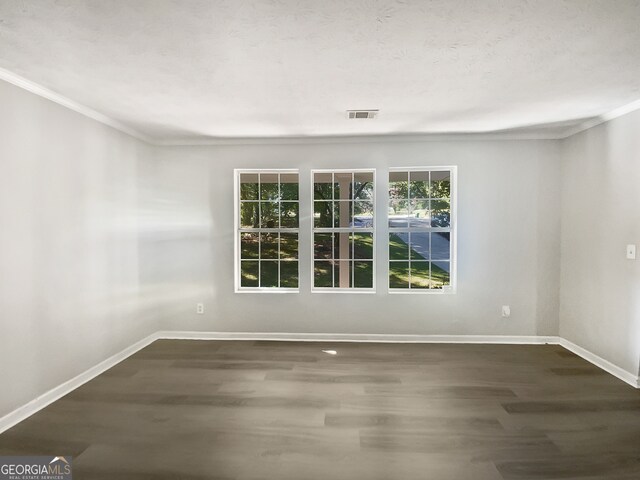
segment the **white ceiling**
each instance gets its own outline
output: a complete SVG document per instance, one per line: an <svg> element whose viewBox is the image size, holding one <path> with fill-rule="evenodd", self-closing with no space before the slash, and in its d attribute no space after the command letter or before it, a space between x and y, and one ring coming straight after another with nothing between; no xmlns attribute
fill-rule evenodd
<svg viewBox="0 0 640 480"><path fill-rule="evenodd" d="M640 98L640 1L636 0L297 0L108 0L1 0L0 5L0 66L110 117L146 135L170 141L187 141L218 137L264 137L507 131L560 133L580 123ZM376 120L346 120L345 109L381 109Z"/></svg>

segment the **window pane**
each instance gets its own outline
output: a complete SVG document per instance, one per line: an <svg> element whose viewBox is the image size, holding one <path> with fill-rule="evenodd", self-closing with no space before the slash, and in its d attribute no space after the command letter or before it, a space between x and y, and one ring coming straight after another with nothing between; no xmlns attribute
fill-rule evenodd
<svg viewBox="0 0 640 480"><path fill-rule="evenodd" d="M334 259L347 260L352 258L352 249L350 241L350 233L334 233Z"/></svg>
<svg viewBox="0 0 640 480"><path fill-rule="evenodd" d="M429 262L411 262L411 289L425 289L430 288L429 267Z"/></svg>
<svg viewBox="0 0 640 480"><path fill-rule="evenodd" d="M354 288L373 288L373 261L354 261Z"/></svg>
<svg viewBox="0 0 640 480"><path fill-rule="evenodd" d="M352 198L352 173L334 173L334 200L348 200Z"/></svg>
<svg viewBox="0 0 640 480"><path fill-rule="evenodd" d="M390 262L389 267L389 288L409 288L409 262Z"/></svg>
<svg viewBox="0 0 640 480"><path fill-rule="evenodd" d="M314 173L314 200L332 200L333 196L332 173Z"/></svg>
<svg viewBox="0 0 640 480"><path fill-rule="evenodd" d="M362 288L373 288L373 265L374 235L369 231L362 232L362 228L373 229L374 208L374 172L353 172L337 171L330 175L328 172L314 172L314 247L314 287L331 288L354 288L355 277ZM360 269L357 273L356 267Z"/></svg>
<svg viewBox="0 0 640 480"><path fill-rule="evenodd" d="M352 202L348 201L335 201L334 204L334 227L341 228L347 228L351 226L352 222Z"/></svg>
<svg viewBox="0 0 640 480"><path fill-rule="evenodd" d="M280 192L282 200L299 200L299 193L298 174L280 174Z"/></svg>
<svg viewBox="0 0 640 480"><path fill-rule="evenodd" d="M389 172L389 198L393 200L396 199L409 199L408 185L408 172Z"/></svg>
<svg viewBox="0 0 640 480"><path fill-rule="evenodd" d="M351 235L353 246L353 257L356 259L373 259L373 233L355 233Z"/></svg>
<svg viewBox="0 0 640 480"><path fill-rule="evenodd" d="M329 233L315 233L314 236L314 258L319 259L332 259L332 240L333 234Z"/></svg>
<svg viewBox="0 0 640 480"><path fill-rule="evenodd" d="M450 232L435 232L431 234L431 260L450 260Z"/></svg>
<svg viewBox="0 0 640 480"><path fill-rule="evenodd" d="M354 172L353 198L361 200L372 199L373 197L373 172Z"/></svg>
<svg viewBox="0 0 640 480"><path fill-rule="evenodd" d="M240 174L240 200L258 200L258 174Z"/></svg>
<svg viewBox="0 0 640 480"><path fill-rule="evenodd" d="M409 193L410 198L429 198L429 171L423 172L416 171L409 173L410 177Z"/></svg>
<svg viewBox="0 0 640 480"><path fill-rule="evenodd" d="M436 227L450 227L450 203L448 200L440 199L432 199L431 202L432 215L431 222L431 226Z"/></svg>
<svg viewBox="0 0 640 480"><path fill-rule="evenodd" d="M440 289L444 286L450 284L450 262L431 262L431 268L432 288Z"/></svg>
<svg viewBox="0 0 640 480"><path fill-rule="evenodd" d="M333 217L332 202L316 201L314 204L314 228L328 228L332 227L333 223Z"/></svg>
<svg viewBox="0 0 640 480"><path fill-rule="evenodd" d="M280 261L280 287L285 288L298 288L298 261Z"/></svg>
<svg viewBox="0 0 640 480"><path fill-rule="evenodd" d="M260 174L260 199L264 201L265 200L274 200L274 201L279 199L278 178L278 174Z"/></svg>
<svg viewBox="0 0 640 480"><path fill-rule="evenodd" d="M260 235L261 241L261 259L278 259L278 233L264 233Z"/></svg>
<svg viewBox="0 0 640 480"><path fill-rule="evenodd" d="M369 201L355 201L354 204L354 217L353 226L357 228L372 228L374 224L373 219L374 212L373 211L373 203Z"/></svg>
<svg viewBox="0 0 640 480"><path fill-rule="evenodd" d="M409 218L409 204L408 200L393 200L389 202L389 211L388 215L389 219L389 228L400 228L407 227Z"/></svg>
<svg viewBox="0 0 640 480"><path fill-rule="evenodd" d="M259 202L242 202L240 209L240 224L241 228L259 228Z"/></svg>
<svg viewBox="0 0 640 480"><path fill-rule="evenodd" d="M285 233L280 233L280 259L298 259L298 233Z"/></svg>
<svg viewBox="0 0 640 480"><path fill-rule="evenodd" d="M278 261L261 261L260 282L260 287L278 287Z"/></svg>
<svg viewBox="0 0 640 480"><path fill-rule="evenodd" d="M332 277L333 279L333 270L331 261L314 261L314 287L333 287Z"/></svg>
<svg viewBox="0 0 640 480"><path fill-rule="evenodd" d="M399 182L407 182L408 180L408 172L406 171L390 171L389 174L389 184L391 185L392 183Z"/></svg>
<svg viewBox="0 0 640 480"><path fill-rule="evenodd" d="M298 288L298 235L297 231L299 222L299 177L297 173L280 173L276 170L264 173L240 172L238 199L239 207L238 256L236 260L239 279L239 287L244 288ZM282 229L289 230L282 233Z"/></svg>
<svg viewBox="0 0 640 480"><path fill-rule="evenodd" d="M416 228L423 227L430 227L429 200L417 200L413 199L415 200L411 200L410 207L410 227Z"/></svg>
<svg viewBox="0 0 640 480"><path fill-rule="evenodd" d="M409 242L408 233L404 232L397 232L399 233L389 234L389 260L409 260L409 248L408 244Z"/></svg>
<svg viewBox="0 0 640 480"><path fill-rule="evenodd" d="M431 198L450 198L450 171L435 171L431 173Z"/></svg>
<svg viewBox="0 0 640 480"><path fill-rule="evenodd" d="M260 202L261 214L261 221L260 228L279 228L279 204L276 202Z"/></svg>
<svg viewBox="0 0 640 480"><path fill-rule="evenodd" d="M243 233L241 236L241 259L259 259L259 234L255 233Z"/></svg>
<svg viewBox="0 0 640 480"><path fill-rule="evenodd" d="M258 261L241 261L241 287L258 287L259 285L258 281L259 263Z"/></svg>
<svg viewBox="0 0 640 480"><path fill-rule="evenodd" d="M298 226L299 206L298 202L281 202L280 205L280 224L281 228L297 228Z"/></svg>
<svg viewBox="0 0 640 480"><path fill-rule="evenodd" d="M430 242L430 233L424 232L411 232L410 235L410 250L411 260L429 260Z"/></svg>
<svg viewBox="0 0 640 480"><path fill-rule="evenodd" d="M347 260L341 260L334 263L334 286L338 288L352 288L352 279L351 270L352 262Z"/></svg>
<svg viewBox="0 0 640 480"><path fill-rule="evenodd" d="M389 238L389 268L390 288L430 289L439 288L450 284L451 250L451 170L430 170L426 167L423 171L389 172L389 205L388 212L390 233Z"/></svg>

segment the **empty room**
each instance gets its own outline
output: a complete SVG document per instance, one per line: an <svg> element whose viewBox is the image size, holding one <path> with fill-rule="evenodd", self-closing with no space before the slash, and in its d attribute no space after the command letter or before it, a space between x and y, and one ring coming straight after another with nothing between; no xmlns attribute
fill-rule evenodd
<svg viewBox="0 0 640 480"><path fill-rule="evenodd" d="M330 479L425 480L640 480L640 235L640 0L1 0L0 5L0 479L23 480L325 480Z"/></svg>

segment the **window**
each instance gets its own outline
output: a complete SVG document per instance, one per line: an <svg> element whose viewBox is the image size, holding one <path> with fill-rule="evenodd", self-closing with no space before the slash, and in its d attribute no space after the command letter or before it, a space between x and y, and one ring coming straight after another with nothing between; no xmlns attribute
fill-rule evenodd
<svg viewBox="0 0 640 480"><path fill-rule="evenodd" d="M298 280L299 276L298 261L299 193L299 178L297 170L236 170L237 225L236 232L236 291L298 291Z"/></svg>
<svg viewBox="0 0 640 480"><path fill-rule="evenodd" d="M389 173L389 206L388 210L389 228L389 289L393 292L437 292L452 291L455 284L455 167L438 168L392 169Z"/></svg>
<svg viewBox="0 0 640 480"><path fill-rule="evenodd" d="M375 286L374 255L374 219L375 203L373 170L319 170L313 172L313 276L312 283L314 291L335 291L340 290L373 292Z"/></svg>

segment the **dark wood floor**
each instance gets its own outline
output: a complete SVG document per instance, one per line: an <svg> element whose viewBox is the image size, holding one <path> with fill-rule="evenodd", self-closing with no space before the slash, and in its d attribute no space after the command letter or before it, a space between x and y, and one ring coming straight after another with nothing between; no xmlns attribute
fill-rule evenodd
<svg viewBox="0 0 640 480"><path fill-rule="evenodd" d="M155 343L0 436L0 454L73 455L75 479L298 479L427 479L431 480L540 479L640 479L640 392L558 346L256 342L162 340ZM330 348L338 351L334 357L321 352Z"/></svg>

